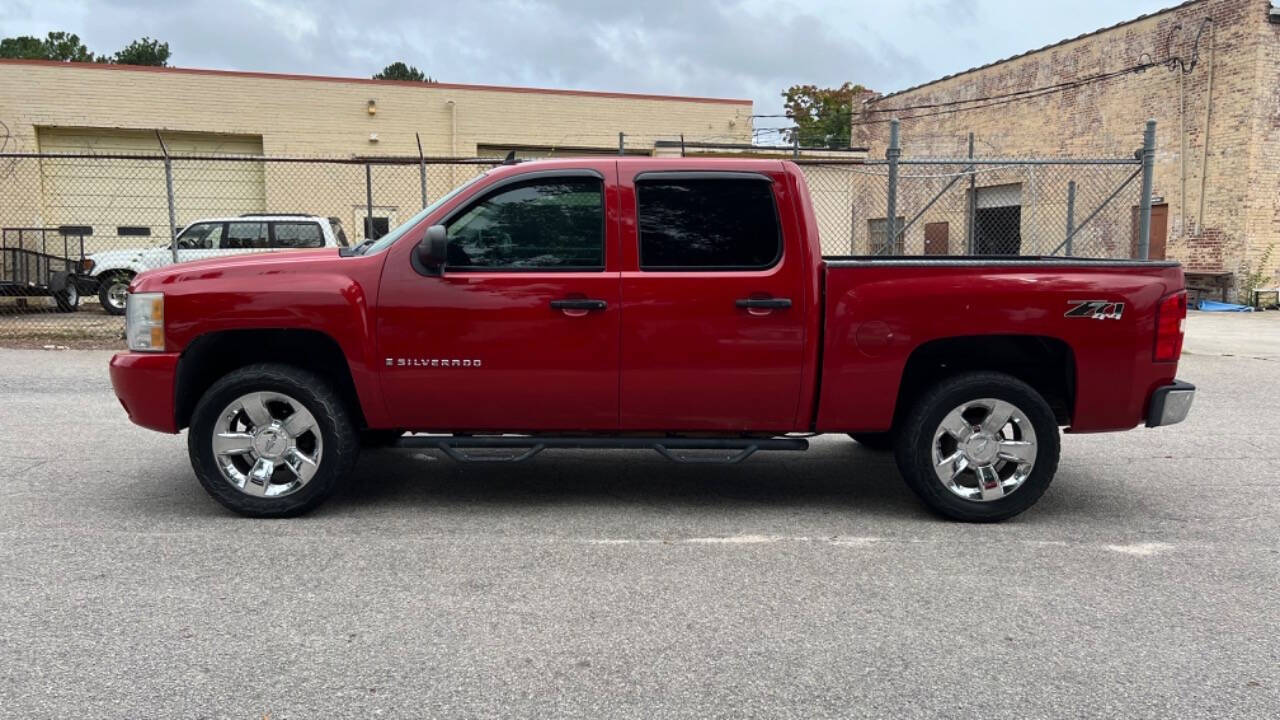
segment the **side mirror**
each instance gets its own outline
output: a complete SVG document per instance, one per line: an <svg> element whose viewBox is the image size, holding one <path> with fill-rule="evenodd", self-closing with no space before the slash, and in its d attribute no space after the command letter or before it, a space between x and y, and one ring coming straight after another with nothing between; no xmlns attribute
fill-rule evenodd
<svg viewBox="0 0 1280 720"><path fill-rule="evenodd" d="M432 275L442 275L447 254L447 241L446 228L442 225L433 225L428 228L424 236L415 249L415 255L422 268Z"/></svg>

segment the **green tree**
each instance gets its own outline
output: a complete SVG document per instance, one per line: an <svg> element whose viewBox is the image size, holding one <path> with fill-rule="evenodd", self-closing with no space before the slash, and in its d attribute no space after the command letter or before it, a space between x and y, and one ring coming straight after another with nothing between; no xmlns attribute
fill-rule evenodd
<svg viewBox="0 0 1280 720"><path fill-rule="evenodd" d="M168 43L155 40L145 37L135 40L112 56L110 61L116 64L167 67L171 53Z"/></svg>
<svg viewBox="0 0 1280 720"><path fill-rule="evenodd" d="M48 59L44 45L40 39L30 36L5 37L0 42L0 58L11 59Z"/></svg>
<svg viewBox="0 0 1280 720"><path fill-rule="evenodd" d="M794 85L782 93L787 114L795 123L796 128L786 131L787 142L798 142L803 147L844 148L850 145L853 104L856 97L867 90L862 86L847 82L837 88L820 88L814 85Z"/></svg>
<svg viewBox="0 0 1280 720"><path fill-rule="evenodd" d="M49 32L44 40L29 36L19 36L0 39L0 58L23 59L38 59L68 62L94 62L94 56L74 33L59 32Z"/></svg>
<svg viewBox="0 0 1280 720"><path fill-rule="evenodd" d="M416 67L398 61L384 67L381 71L373 75L373 79L393 80L430 83L436 82Z"/></svg>

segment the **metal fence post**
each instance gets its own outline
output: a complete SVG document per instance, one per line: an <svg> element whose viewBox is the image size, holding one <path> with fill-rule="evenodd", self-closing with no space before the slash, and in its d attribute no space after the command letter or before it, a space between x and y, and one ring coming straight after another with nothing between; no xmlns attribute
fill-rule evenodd
<svg viewBox="0 0 1280 720"><path fill-rule="evenodd" d="M162 150L165 175L170 233L169 238L172 259L175 264L179 261L178 254L176 224L176 215L172 169L172 162L164 142L158 130L156 136Z"/></svg>
<svg viewBox="0 0 1280 720"><path fill-rule="evenodd" d="M892 254L893 246L896 242L897 232L896 215L898 172L898 163L901 152L899 137L899 120L895 118L890 121L890 136L889 145L886 151L886 159L888 164L887 208L886 229L886 243L879 254Z"/></svg>
<svg viewBox="0 0 1280 720"><path fill-rule="evenodd" d="M373 199L372 192L371 163L365 163L366 175L366 196L367 208L365 233L364 234L365 239L373 239L374 231L372 216Z"/></svg>
<svg viewBox="0 0 1280 720"><path fill-rule="evenodd" d="M427 200L428 196L427 192L425 159L422 148L419 134L415 132L415 137L417 144L419 159L419 171L420 177L421 199L422 207L424 208L428 205Z"/></svg>
<svg viewBox="0 0 1280 720"><path fill-rule="evenodd" d="M971 163L969 167L969 184L966 207L966 244L967 254L971 255L975 254L976 201L976 177L975 166ZM968 135L968 157L971 161L974 157L975 145L975 134L971 131Z"/></svg>
<svg viewBox="0 0 1280 720"><path fill-rule="evenodd" d="M1153 186L1153 172L1155 149L1155 139L1156 123L1155 119L1149 119L1146 124L1143 136L1143 146L1141 151L1142 173L1142 179L1139 220L1138 254L1140 259L1147 260L1149 256L1150 226L1151 214L1151 202Z"/></svg>
<svg viewBox="0 0 1280 720"><path fill-rule="evenodd" d="M618 155L624 155L624 142L625 134L622 132L618 132Z"/></svg>
<svg viewBox="0 0 1280 720"><path fill-rule="evenodd" d="M1072 256L1073 252L1072 247L1072 240L1074 233L1074 216L1076 189L1076 182L1072 180L1068 182L1067 191L1066 222L1066 233L1065 256Z"/></svg>

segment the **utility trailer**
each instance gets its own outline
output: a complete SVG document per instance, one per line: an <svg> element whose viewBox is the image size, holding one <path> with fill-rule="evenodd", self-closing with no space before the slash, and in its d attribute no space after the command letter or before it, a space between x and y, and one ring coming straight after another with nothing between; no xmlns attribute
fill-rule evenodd
<svg viewBox="0 0 1280 720"><path fill-rule="evenodd" d="M51 228L41 227L14 227L0 229L0 297L54 297L58 312L76 312L82 291L90 290L95 279L88 277L84 247L85 237L93 233L90 226L60 226Z"/></svg>

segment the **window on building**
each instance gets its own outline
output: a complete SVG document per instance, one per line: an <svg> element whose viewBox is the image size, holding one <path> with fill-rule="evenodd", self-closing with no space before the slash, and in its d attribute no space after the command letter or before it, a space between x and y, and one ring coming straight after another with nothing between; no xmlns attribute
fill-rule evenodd
<svg viewBox="0 0 1280 720"><path fill-rule="evenodd" d="M151 228L148 226L117 226L117 236L136 236L149 237L151 234Z"/></svg>
<svg viewBox="0 0 1280 720"><path fill-rule="evenodd" d="M1019 255L1021 250L1021 185L1016 183L1004 185L977 188L974 221L974 251L980 255Z"/></svg>
<svg viewBox="0 0 1280 720"><path fill-rule="evenodd" d="M889 244L889 230L886 218L876 218L868 219L868 250L870 255L904 255L904 243L902 230L905 226L905 217L899 215L896 219L897 233L891 248Z"/></svg>
<svg viewBox="0 0 1280 720"><path fill-rule="evenodd" d="M603 269L605 233L602 180L594 177L562 177L532 180L500 188L472 205L447 225L449 242L446 264L450 269Z"/></svg>
<svg viewBox="0 0 1280 720"><path fill-rule="evenodd" d="M366 216L362 217L365 238L375 240L384 236L389 232L390 226L389 218L385 216Z"/></svg>
<svg viewBox="0 0 1280 720"><path fill-rule="evenodd" d="M637 194L641 269L651 270L762 269L773 266L782 256L782 240L772 185L764 176L685 178L672 174L649 180L642 175L637 181Z"/></svg>
<svg viewBox="0 0 1280 720"><path fill-rule="evenodd" d="M257 249L269 247L267 223L263 222L230 222L222 245L223 249Z"/></svg>
<svg viewBox="0 0 1280 720"><path fill-rule="evenodd" d="M274 238L273 247L286 248L317 248L325 245L319 223L309 222L277 222L273 224Z"/></svg>

